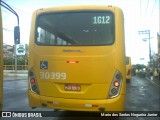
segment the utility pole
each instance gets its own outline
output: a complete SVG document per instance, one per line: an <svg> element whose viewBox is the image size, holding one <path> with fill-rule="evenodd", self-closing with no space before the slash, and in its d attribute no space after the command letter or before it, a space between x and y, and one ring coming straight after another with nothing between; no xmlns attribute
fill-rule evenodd
<svg viewBox="0 0 160 120"><path fill-rule="evenodd" d="M0 111L2 111L3 103L3 51L2 53L3 49L3 37L2 24L2 18L1 9L1 5L0 7ZM1 0L0 1L1 3Z"/></svg>
<svg viewBox="0 0 160 120"><path fill-rule="evenodd" d="M150 35L150 30L144 30L142 31L138 31L139 34L147 34L148 36L148 38L147 38L149 41L149 59L150 61L149 62L151 63L151 51L150 38L151 40Z"/></svg>

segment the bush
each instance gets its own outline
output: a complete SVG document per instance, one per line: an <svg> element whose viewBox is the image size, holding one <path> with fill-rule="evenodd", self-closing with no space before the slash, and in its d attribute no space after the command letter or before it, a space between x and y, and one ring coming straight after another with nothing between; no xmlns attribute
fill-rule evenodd
<svg viewBox="0 0 160 120"><path fill-rule="evenodd" d="M13 65L15 62L14 58L10 57L4 57L3 62L4 65Z"/></svg>
<svg viewBox="0 0 160 120"><path fill-rule="evenodd" d="M3 64L6 65L14 65L15 63L15 59L11 57L5 57L3 60ZM25 65L25 58L23 57L17 57L17 65Z"/></svg>

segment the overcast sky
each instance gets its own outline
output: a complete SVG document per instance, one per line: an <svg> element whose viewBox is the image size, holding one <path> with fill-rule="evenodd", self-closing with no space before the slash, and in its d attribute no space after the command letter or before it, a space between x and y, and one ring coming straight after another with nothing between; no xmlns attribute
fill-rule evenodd
<svg viewBox="0 0 160 120"><path fill-rule="evenodd" d="M29 36L30 30L31 16L33 11L37 9L49 7L61 6L80 5L115 5L119 7L123 10L124 14L125 22L125 33L126 51L126 55L132 57L132 63L134 64L139 63L146 64L149 59L149 50L148 41L145 42L141 39L149 37L146 35L140 35L139 36L138 31L146 30L150 30L151 34L151 44L152 52L157 52L157 32L160 32L159 27L159 15L160 17L159 8L159 2L160 0L2 0L4 1L12 7L19 14L20 20L21 39L21 43L29 43ZM17 24L17 20L15 16L4 8L2 8L3 21L3 25L4 31L3 29L4 37L4 43L12 45L14 44L13 35L13 29ZM144 60L140 60L140 58L144 58Z"/></svg>

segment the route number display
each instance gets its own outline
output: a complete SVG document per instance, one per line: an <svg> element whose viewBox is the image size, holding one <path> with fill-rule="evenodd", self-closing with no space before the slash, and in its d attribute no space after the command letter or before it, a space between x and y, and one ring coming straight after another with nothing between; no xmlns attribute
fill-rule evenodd
<svg viewBox="0 0 160 120"><path fill-rule="evenodd" d="M94 16L93 19L93 24L109 24L110 22L110 16Z"/></svg>

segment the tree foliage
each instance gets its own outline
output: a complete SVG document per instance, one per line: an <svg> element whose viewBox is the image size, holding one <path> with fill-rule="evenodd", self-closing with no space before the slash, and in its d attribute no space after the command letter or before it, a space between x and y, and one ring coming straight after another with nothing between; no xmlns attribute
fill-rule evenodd
<svg viewBox="0 0 160 120"><path fill-rule="evenodd" d="M147 67L143 64L135 64L137 65L133 65L133 67L139 69L139 70Z"/></svg>

